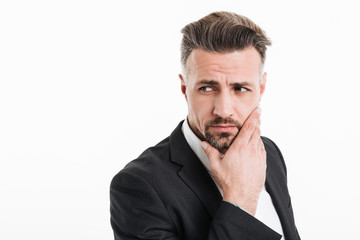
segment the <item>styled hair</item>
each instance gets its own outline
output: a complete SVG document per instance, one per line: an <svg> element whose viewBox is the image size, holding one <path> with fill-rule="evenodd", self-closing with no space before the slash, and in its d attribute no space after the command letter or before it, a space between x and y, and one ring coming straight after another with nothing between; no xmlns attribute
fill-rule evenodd
<svg viewBox="0 0 360 240"><path fill-rule="evenodd" d="M183 35L181 46L181 62L184 69L186 69L186 63L193 49L202 49L209 52L226 53L245 49L252 46L257 50L261 57L262 63L265 62L267 46L271 46L271 42L268 38L263 30L248 18L234 13L222 11L223 12L214 12L206 16L195 22L186 25L181 31Z"/></svg>

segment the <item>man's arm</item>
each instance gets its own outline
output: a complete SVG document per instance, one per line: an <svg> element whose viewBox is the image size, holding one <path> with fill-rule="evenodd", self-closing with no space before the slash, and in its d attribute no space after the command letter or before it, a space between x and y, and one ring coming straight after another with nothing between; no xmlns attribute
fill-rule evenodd
<svg viewBox="0 0 360 240"><path fill-rule="evenodd" d="M167 211L166 207L153 187L142 177L128 171L123 171L115 176L111 184L110 200L111 204L111 222L114 232L115 240L153 239L154 240L178 240L183 239L184 234L179 227L182 223L175 223ZM209 229L197 229L200 231L204 231L208 232L207 240L241 239L239 240L262 239L280 239L280 235L275 232L249 214L229 203L223 201L220 205L214 218L213 218Z"/></svg>
<svg viewBox="0 0 360 240"><path fill-rule="evenodd" d="M260 116L261 112L260 108L256 108L249 116L243 125L240 131L227 151L225 155L221 155L218 150L208 144L207 142L203 142L202 146L210 161L210 169L217 183L223 190L223 200L236 204L249 213L255 216L259 195L265 183L266 173L266 152L262 141L260 137Z"/></svg>
<svg viewBox="0 0 360 240"><path fill-rule="evenodd" d="M154 189L145 179L129 171L121 171L112 180L110 189L111 219L111 223L114 233L115 240L152 239L178 239L176 227L173 223L163 203Z"/></svg>

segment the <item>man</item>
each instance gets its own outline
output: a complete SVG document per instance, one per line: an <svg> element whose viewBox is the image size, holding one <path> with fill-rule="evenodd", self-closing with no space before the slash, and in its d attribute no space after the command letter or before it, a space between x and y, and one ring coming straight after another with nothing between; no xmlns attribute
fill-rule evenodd
<svg viewBox="0 0 360 240"><path fill-rule="evenodd" d="M181 90L188 104L188 114L186 119L180 123L170 136L155 146L148 149L116 175L111 184L111 221L116 239L191 239L195 240L254 239L282 239L291 240L300 239L295 225L290 198L287 187L286 167L279 149L270 139L260 136L260 119L261 111L258 106L265 89L267 75L263 71L266 48L271 44L262 30L250 20L242 16L226 12L216 12L182 28L183 38L181 47L183 74L179 75L181 82Z"/></svg>

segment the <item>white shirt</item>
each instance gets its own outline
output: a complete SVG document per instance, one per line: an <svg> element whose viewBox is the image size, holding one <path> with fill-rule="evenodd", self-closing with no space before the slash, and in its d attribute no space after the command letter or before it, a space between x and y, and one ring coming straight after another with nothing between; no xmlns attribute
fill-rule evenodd
<svg viewBox="0 0 360 240"><path fill-rule="evenodd" d="M264 185L260 194L256 211L255 216L257 219L275 231L283 236L283 230L282 229L281 223L272 201L271 197L266 190ZM186 140L196 155L208 171L210 174L210 163L208 158L206 154L201 147L201 141L193 132L189 126L189 125L186 119L182 126L182 131L184 135ZM222 196L223 196L223 191L216 182L211 173L210 175L216 184ZM286 239L282 236L282 240Z"/></svg>

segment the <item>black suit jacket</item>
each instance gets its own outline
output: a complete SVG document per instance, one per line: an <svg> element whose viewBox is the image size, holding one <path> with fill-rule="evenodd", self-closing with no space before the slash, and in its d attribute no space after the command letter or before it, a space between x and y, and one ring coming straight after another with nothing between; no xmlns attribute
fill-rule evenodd
<svg viewBox="0 0 360 240"><path fill-rule="evenodd" d="M144 239L189 240L230 240L280 239L280 235L249 214L230 203L224 202L215 184L207 171L188 144L181 130L182 121L169 137L145 151L135 160L131 162L113 178L110 189L111 217L111 222L116 240ZM267 153L267 163L266 188L271 197L281 222L286 240L296 240L300 239L295 226L291 202L287 187L286 168L282 155L276 145L269 138L262 137Z"/></svg>

